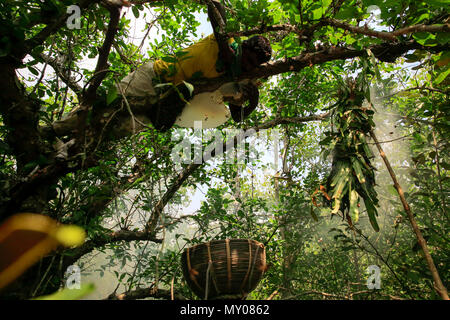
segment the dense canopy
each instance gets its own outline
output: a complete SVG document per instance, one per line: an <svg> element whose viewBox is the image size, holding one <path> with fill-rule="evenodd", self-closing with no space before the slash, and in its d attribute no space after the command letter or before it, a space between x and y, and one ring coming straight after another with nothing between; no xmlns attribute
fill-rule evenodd
<svg viewBox="0 0 450 320"><path fill-rule="evenodd" d="M450 18L448 0L224 0L227 22L223 34L240 42L255 34L269 38L273 51L272 60L236 78L190 79L194 94L211 91L232 80L259 79L260 100L257 109L243 123L227 122L218 129L231 140L241 130L254 132L243 151L247 161L233 161L239 150L232 146L226 153L213 152L207 161L176 162L182 138L196 140L194 148L211 149L214 138L205 129L200 143L193 130L174 128L162 134L149 124L133 122L134 135L117 135L116 128L143 112L143 101L129 100L117 111L99 103L116 99L116 83L147 60L173 61L181 50L205 36L207 0L130 0L131 7L121 7L108 0L0 0L0 224L20 212L43 214L60 223L79 225L87 234L83 244L51 251L0 293L1 298L21 299L47 295L65 286L68 266L79 265L83 276L97 283L91 297L102 299L175 299L194 298L179 269L181 251L194 244L224 238L254 239L266 245L268 269L250 299L448 299L450 261L448 193L449 187L449 60ZM369 289L367 267L375 265L381 269L381 289ZM66 117L76 119L60 130L55 124Z"/></svg>

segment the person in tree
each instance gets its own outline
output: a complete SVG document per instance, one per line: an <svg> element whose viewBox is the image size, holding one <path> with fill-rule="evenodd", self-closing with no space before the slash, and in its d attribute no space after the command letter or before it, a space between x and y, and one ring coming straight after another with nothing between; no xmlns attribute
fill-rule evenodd
<svg viewBox="0 0 450 320"><path fill-rule="evenodd" d="M213 27L214 33L180 52L171 59L149 61L125 77L119 84L119 92L128 97L148 97L148 117L155 128L161 131L166 131L176 123L181 126L188 127L193 127L193 121L203 121L203 127L216 127L228 120L230 113L234 121L238 122L248 117L258 104L259 94L257 86L249 80L238 83L233 82L212 93L204 93L191 97L191 92L185 82L197 79L205 78L209 79L226 76L232 79L238 77L244 72L250 72L258 66L270 60L272 51L268 39L262 36L256 36L244 41L240 44L232 38L228 38L220 32L226 23L225 9L222 4L216 1L208 1L208 15ZM172 83L171 89L161 92L164 86L156 86L163 83ZM231 101L227 109L223 103L224 100ZM246 101L250 101L248 106L241 105Z"/></svg>

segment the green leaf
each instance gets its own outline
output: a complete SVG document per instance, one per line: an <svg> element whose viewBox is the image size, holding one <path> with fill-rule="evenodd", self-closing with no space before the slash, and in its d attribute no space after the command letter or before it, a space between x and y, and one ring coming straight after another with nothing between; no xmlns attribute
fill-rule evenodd
<svg viewBox="0 0 450 320"><path fill-rule="evenodd" d="M377 211L375 207L370 199L364 199L364 201L367 211L369 218L369 220L371 224L373 229L377 232L379 231L379 227L376 219L377 213Z"/></svg>
<svg viewBox="0 0 450 320"><path fill-rule="evenodd" d="M188 89L189 91L191 97L194 90L194 86L191 84L185 81L183 81L183 82Z"/></svg>
<svg viewBox="0 0 450 320"><path fill-rule="evenodd" d="M361 184L365 183L366 181L363 173L362 168L358 160L354 158L352 158L352 165L358 180Z"/></svg>
<svg viewBox="0 0 450 320"><path fill-rule="evenodd" d="M450 40L450 34L447 32L441 32L436 35L436 40L439 44L443 45L447 44Z"/></svg>
<svg viewBox="0 0 450 320"><path fill-rule="evenodd" d="M110 105L118 96L117 88L114 86L109 89L106 100L107 105Z"/></svg>
<svg viewBox="0 0 450 320"><path fill-rule="evenodd" d="M319 20L322 16L323 12L323 8L321 7L312 11L312 19L315 20Z"/></svg>
<svg viewBox="0 0 450 320"><path fill-rule="evenodd" d="M426 3L435 7L441 8L442 7L448 7L449 5L449 1L447 0L427 0Z"/></svg>
<svg viewBox="0 0 450 320"><path fill-rule="evenodd" d="M350 206L349 210L351 218L354 223L358 222L359 218L359 214L358 203L359 196L356 190L351 190L350 195Z"/></svg>
<svg viewBox="0 0 450 320"><path fill-rule="evenodd" d="M430 14L431 13L427 12L422 14L414 20L411 24L414 25L419 23L426 19L429 19L430 15Z"/></svg>
<svg viewBox="0 0 450 320"><path fill-rule="evenodd" d="M434 34L427 32L420 32L413 34L413 38L420 44L426 46L436 46L437 44L436 37Z"/></svg>
<svg viewBox="0 0 450 320"><path fill-rule="evenodd" d="M448 69L444 71L439 74L434 81L435 84L439 84L445 80L449 74L450 72L450 68L446 68Z"/></svg>
<svg viewBox="0 0 450 320"><path fill-rule="evenodd" d="M342 20L346 20L358 17L358 11L356 7L357 6L349 6L340 10L335 16L336 19Z"/></svg>
<svg viewBox="0 0 450 320"><path fill-rule="evenodd" d="M175 63L179 60L178 59L172 56L165 56L160 59L162 60L169 63Z"/></svg>
<svg viewBox="0 0 450 320"><path fill-rule="evenodd" d="M132 6L132 11L136 19L139 18L140 13L138 7L136 6Z"/></svg>
<svg viewBox="0 0 450 320"><path fill-rule="evenodd" d="M36 68L29 66L28 69L33 75L38 76L39 74L39 72Z"/></svg>
<svg viewBox="0 0 450 320"><path fill-rule="evenodd" d="M398 194L397 190L396 189L393 185L389 185L387 188L390 194L394 196L397 196Z"/></svg>
<svg viewBox="0 0 450 320"><path fill-rule="evenodd" d="M314 209L311 205L310 209L310 213L312 217L315 222L318 222L318 218L314 211Z"/></svg>

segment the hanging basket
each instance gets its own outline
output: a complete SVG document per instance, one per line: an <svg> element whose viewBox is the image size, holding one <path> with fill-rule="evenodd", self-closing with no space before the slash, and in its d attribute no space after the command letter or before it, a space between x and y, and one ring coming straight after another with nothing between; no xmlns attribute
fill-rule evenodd
<svg viewBox="0 0 450 320"><path fill-rule="evenodd" d="M182 255L181 262L185 279L191 290L201 299L245 299L248 294L255 289L262 277L266 269L266 265L265 248L263 244L254 240L238 239L227 239L208 242L185 249Z"/></svg>

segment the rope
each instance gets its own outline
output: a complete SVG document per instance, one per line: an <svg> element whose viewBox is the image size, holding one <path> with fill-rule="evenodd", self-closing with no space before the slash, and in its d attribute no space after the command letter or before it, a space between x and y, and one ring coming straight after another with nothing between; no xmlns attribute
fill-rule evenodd
<svg viewBox="0 0 450 320"><path fill-rule="evenodd" d="M260 248L260 246L257 246L255 253L255 254L252 266L250 273L248 284L248 291L250 291L251 287L252 274L253 274L254 269L256 261L257 255L258 257L258 252Z"/></svg>
<svg viewBox="0 0 450 320"><path fill-rule="evenodd" d="M247 272L241 285L241 286L240 290L243 291L244 287L246 282L249 277L250 271L251 271L252 261L252 251L251 240L248 240L248 244L249 246L248 250L249 254L249 260Z"/></svg>
<svg viewBox="0 0 450 320"><path fill-rule="evenodd" d="M209 288L209 286L210 270L212 266L212 262L211 259L208 263L208 266L206 274L206 282L205 295L205 299L203 300L208 300Z"/></svg>

